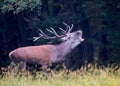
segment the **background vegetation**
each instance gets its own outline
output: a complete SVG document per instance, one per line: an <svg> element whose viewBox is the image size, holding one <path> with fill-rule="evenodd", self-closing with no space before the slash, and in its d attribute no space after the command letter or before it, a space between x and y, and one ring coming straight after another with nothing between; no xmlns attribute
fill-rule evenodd
<svg viewBox="0 0 120 86"><path fill-rule="evenodd" d="M10 60L8 56L9 52L19 47L33 45L44 44L48 43L46 42L48 41L40 39L42 40L35 42L34 43L32 37L37 36L38 32L38 28L41 28L44 32L46 28L53 27L57 30L57 27L60 26L62 27L62 23L63 21L69 24L73 23L74 27L73 31L79 30L79 29L83 30L85 41L78 46L70 55L68 60L67 60L69 64L68 67L69 68L75 69L79 68L83 65L91 63L93 64L97 64L100 66L112 65L113 64L118 65L118 69L119 68L120 62L120 53L119 55L120 47L120 39L119 41L120 33L120 4L119 0L0 0L0 68L5 67L6 67L10 64Z"/></svg>
<svg viewBox="0 0 120 86"><path fill-rule="evenodd" d="M44 86L120 86L120 70L114 71L114 68L109 67L105 68L101 68L99 69L92 65L88 65L89 69L86 68L88 67L81 67L81 68L74 71L69 70L64 67L63 69L59 71L53 70L49 71L49 73L46 73L42 71L35 71L29 72L31 71L25 71L17 73L17 74L12 71L11 70L11 69L6 71L5 68L3 75L0 75L0 86L22 86L20 85L27 86L39 86L37 85Z"/></svg>

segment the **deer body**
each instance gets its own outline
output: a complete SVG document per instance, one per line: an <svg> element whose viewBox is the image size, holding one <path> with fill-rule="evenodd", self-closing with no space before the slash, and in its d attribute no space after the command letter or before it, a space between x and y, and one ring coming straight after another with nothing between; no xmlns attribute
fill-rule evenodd
<svg viewBox="0 0 120 86"><path fill-rule="evenodd" d="M42 45L40 46L31 46L20 48L17 49L10 53L10 55L9 55L13 61L17 63L21 62L21 61L30 63L43 64L43 65L54 61L51 59L54 58L55 60L55 54L53 53L53 49L56 48L52 45ZM50 57L51 57L53 58L49 58Z"/></svg>
<svg viewBox="0 0 120 86"><path fill-rule="evenodd" d="M49 44L45 45L33 46L24 47L16 49L9 54L9 56L14 63L15 66L19 64L21 65L18 65L22 67L20 68L22 68L26 67L26 63L35 64L39 64L43 66L43 67L45 66L49 66L51 64L56 63L60 63L60 62L65 60L66 59L65 56L71 52L75 47L81 43L84 39L82 39L82 32L83 31L79 30L78 31L70 33L65 36L61 38L62 42L62 43L55 45Z"/></svg>

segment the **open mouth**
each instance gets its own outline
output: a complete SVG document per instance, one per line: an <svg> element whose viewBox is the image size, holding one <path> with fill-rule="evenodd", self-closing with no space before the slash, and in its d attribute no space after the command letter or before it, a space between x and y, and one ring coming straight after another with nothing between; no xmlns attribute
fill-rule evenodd
<svg viewBox="0 0 120 86"><path fill-rule="evenodd" d="M84 38L80 37L80 41L84 41Z"/></svg>
<svg viewBox="0 0 120 86"><path fill-rule="evenodd" d="M82 31L80 29L79 33L80 35L79 39L80 37L80 41L84 41L84 38L82 36Z"/></svg>
<svg viewBox="0 0 120 86"><path fill-rule="evenodd" d="M84 38L80 38L81 41L84 41Z"/></svg>

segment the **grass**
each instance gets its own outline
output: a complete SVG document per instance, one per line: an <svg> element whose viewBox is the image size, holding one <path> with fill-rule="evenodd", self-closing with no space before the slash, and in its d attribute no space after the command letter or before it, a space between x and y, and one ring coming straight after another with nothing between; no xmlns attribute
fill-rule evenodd
<svg viewBox="0 0 120 86"><path fill-rule="evenodd" d="M34 71L31 73L27 71L21 72L17 74L14 73L9 70L10 71L4 72L3 73L4 76L0 79L0 86L120 86L120 70L114 71L114 69L110 68L109 67L100 69L92 67L93 68L89 68L89 70L87 70L84 68L79 69L75 71L72 71L65 69L58 71L53 70L49 73L45 73L42 71Z"/></svg>

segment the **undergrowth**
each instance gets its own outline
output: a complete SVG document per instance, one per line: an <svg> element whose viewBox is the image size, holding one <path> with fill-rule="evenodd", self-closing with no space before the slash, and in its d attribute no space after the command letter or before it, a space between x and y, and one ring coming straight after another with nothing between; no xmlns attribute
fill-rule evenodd
<svg viewBox="0 0 120 86"><path fill-rule="evenodd" d="M86 66L88 67L81 67L81 68L74 71L64 68L58 71L56 70L49 70L45 72L43 71L35 71L37 70L29 71L23 71L15 73L10 67L6 69L3 68L2 70L2 74L0 76L0 86L120 86L120 71L119 67L110 67L96 68L98 67L91 65Z"/></svg>

